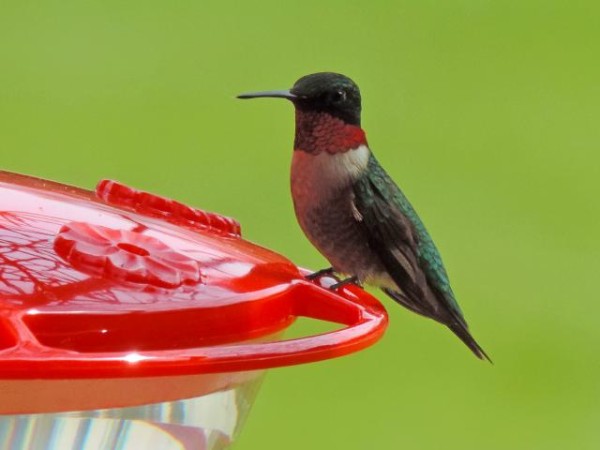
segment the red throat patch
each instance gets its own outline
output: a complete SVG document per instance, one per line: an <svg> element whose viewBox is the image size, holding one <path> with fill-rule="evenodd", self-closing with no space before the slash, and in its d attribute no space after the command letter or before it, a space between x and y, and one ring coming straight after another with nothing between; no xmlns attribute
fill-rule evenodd
<svg viewBox="0 0 600 450"><path fill-rule="evenodd" d="M324 151L331 154L342 153L355 149L361 145L367 145L365 133L360 126L348 124L336 117L324 112L304 111L296 108L296 131L294 149L313 154L318 154Z"/></svg>

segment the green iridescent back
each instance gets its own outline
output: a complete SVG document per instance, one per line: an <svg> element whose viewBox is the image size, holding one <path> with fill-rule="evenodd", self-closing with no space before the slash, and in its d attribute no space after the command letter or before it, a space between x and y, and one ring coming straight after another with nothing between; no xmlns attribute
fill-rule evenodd
<svg viewBox="0 0 600 450"><path fill-rule="evenodd" d="M414 227L418 237L417 250L417 254L420 263L430 283L443 294L447 302L458 315L462 318L463 314L456 300L450 284L450 282L440 254L432 239L414 208L404 194L378 162L375 157L371 154L368 169L368 175L372 184L388 198L393 199L393 204L397 206L400 210L410 221Z"/></svg>

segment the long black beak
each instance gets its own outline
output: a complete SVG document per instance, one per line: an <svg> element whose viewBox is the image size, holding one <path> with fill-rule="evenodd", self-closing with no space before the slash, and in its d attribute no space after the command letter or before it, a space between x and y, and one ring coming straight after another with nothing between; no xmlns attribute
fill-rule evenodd
<svg viewBox="0 0 600 450"><path fill-rule="evenodd" d="M238 95L237 98L242 99L248 99L265 97L278 98L283 98L291 100L299 98L288 90L274 90L272 91L266 91L250 93L246 93Z"/></svg>

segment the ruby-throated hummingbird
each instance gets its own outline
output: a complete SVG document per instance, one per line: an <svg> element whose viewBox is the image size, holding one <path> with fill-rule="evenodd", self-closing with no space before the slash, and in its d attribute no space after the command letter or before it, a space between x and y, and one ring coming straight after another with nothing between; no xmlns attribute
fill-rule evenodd
<svg viewBox="0 0 600 450"><path fill-rule="evenodd" d="M275 97L291 100L295 107L296 127L291 173L291 189L296 216L302 229L310 241L331 263L333 271L350 276L354 280L378 286L396 302L417 313L435 320L447 326L480 358L490 359L471 335L452 290L438 250L419 217L405 196L379 163L368 146L365 133L361 127L361 98L358 86L345 75L327 72L308 75L299 79L291 89L243 94L238 98Z"/></svg>

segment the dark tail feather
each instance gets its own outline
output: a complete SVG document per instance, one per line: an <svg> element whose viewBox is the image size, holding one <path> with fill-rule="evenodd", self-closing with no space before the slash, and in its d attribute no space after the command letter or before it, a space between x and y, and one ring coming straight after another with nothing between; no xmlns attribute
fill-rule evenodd
<svg viewBox="0 0 600 450"><path fill-rule="evenodd" d="M456 322L447 325L448 327L479 359L484 359L493 364L491 359L475 340L470 333L466 327L462 324L458 322Z"/></svg>
<svg viewBox="0 0 600 450"><path fill-rule="evenodd" d="M459 316L455 314L453 318L440 318L436 317L429 311L423 310L421 305L412 301L402 293L388 288L383 288L383 291L399 304L416 313L433 319L443 324L447 325L450 330L480 359L484 359L493 364L492 360L488 356L471 335L464 320ZM447 321L451 321L450 325Z"/></svg>

